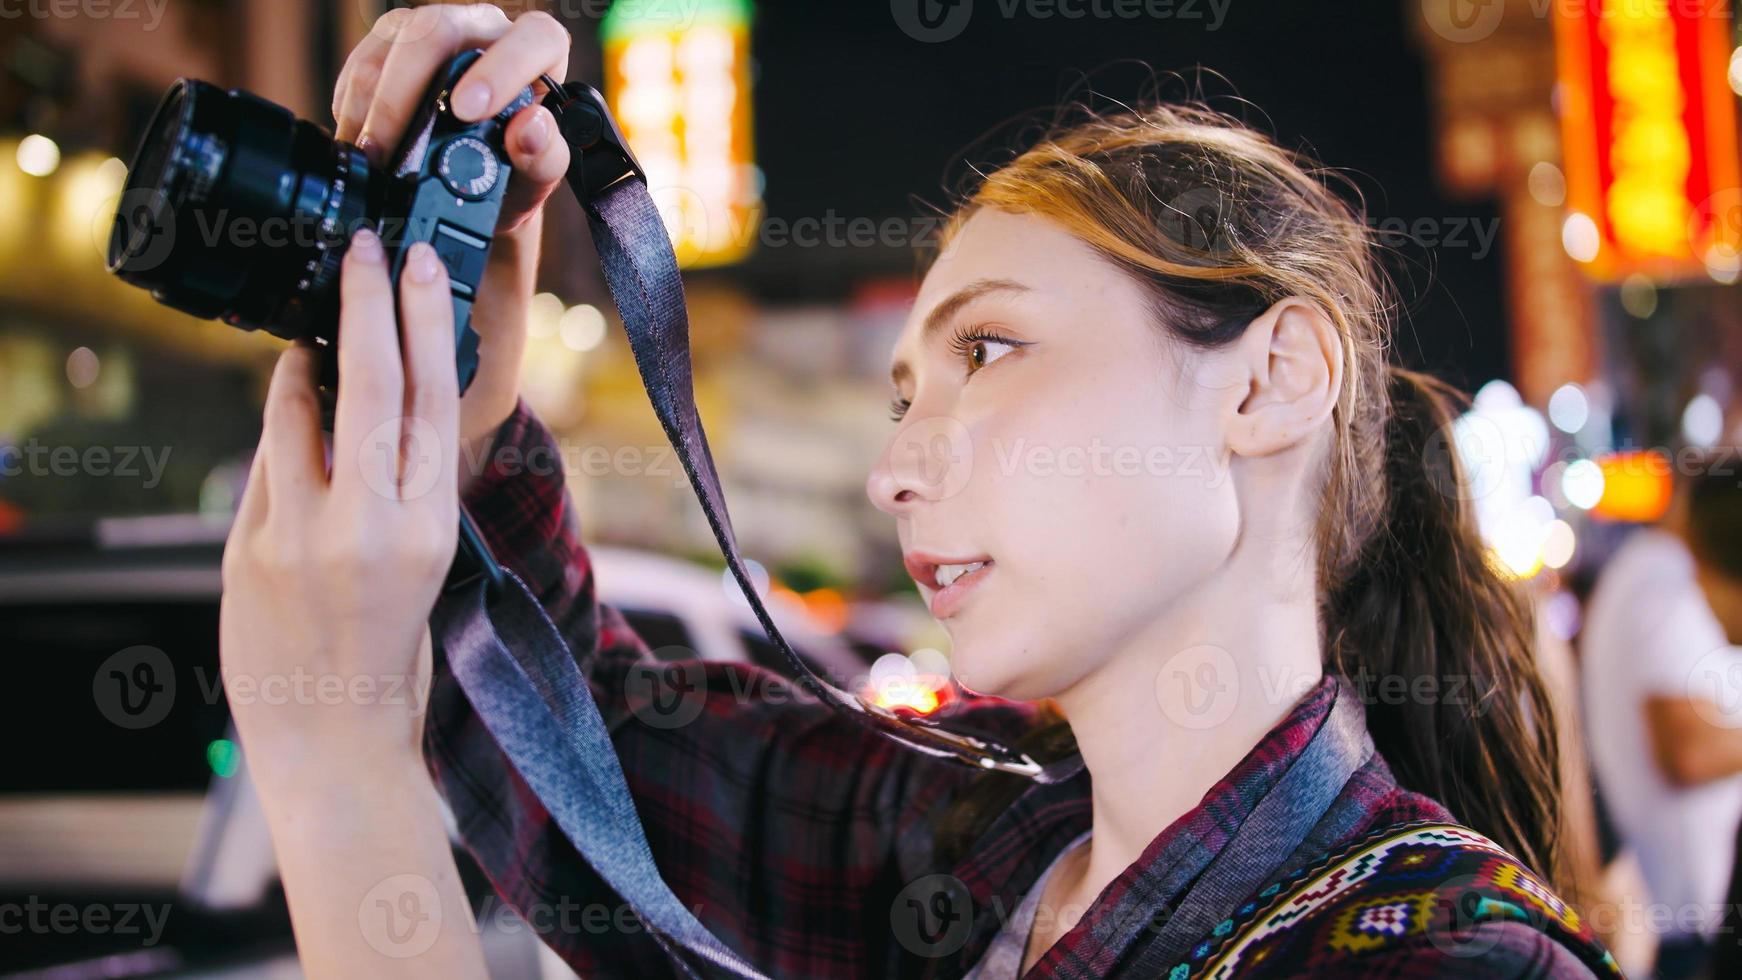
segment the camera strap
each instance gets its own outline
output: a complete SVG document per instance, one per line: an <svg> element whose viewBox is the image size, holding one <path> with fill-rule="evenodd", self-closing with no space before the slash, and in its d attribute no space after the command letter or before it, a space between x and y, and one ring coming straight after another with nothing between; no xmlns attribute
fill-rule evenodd
<svg viewBox="0 0 1742 980"><path fill-rule="evenodd" d="M732 976L762 976L691 915L659 875L618 759L589 687L563 639L523 582L496 563L470 520L462 530L463 548L479 566L475 573L450 585L431 615L435 642L492 736L589 865L634 908L673 959L691 969L673 943ZM794 676L821 701L874 732L925 754L982 769L1018 774L1044 784L1066 780L1083 768L1077 754L1045 764L982 736L944 729L937 721L910 719L842 690L811 671L776 627L741 558L695 401L684 292L672 245L644 177L598 92L581 83L559 84L547 77L545 100L573 154L567 182L583 206L604 272L650 401L690 481L730 570L771 642L786 657Z"/></svg>

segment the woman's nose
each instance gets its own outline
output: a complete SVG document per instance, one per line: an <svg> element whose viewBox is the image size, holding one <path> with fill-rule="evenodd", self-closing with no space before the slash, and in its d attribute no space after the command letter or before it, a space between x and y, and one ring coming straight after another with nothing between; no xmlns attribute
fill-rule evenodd
<svg viewBox="0 0 1742 980"><path fill-rule="evenodd" d="M959 493L967 484L972 468L972 445L966 427L949 416L935 416L904 423L892 438L870 473L867 482L867 493L874 505L892 515L902 514L920 501L941 501Z"/></svg>

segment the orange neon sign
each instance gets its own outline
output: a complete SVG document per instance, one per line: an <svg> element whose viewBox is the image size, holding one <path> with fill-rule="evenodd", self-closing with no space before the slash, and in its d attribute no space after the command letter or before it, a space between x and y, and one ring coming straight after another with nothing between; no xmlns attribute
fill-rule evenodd
<svg viewBox="0 0 1742 980"><path fill-rule="evenodd" d="M1728 62L1732 47L1729 0L1584 0L1553 4L1558 57L1559 102L1568 193L1568 250L1592 278L1613 282L1637 272L1661 280L1708 276L1730 283L1742 269L1742 195L1732 93L1728 83Z"/></svg>

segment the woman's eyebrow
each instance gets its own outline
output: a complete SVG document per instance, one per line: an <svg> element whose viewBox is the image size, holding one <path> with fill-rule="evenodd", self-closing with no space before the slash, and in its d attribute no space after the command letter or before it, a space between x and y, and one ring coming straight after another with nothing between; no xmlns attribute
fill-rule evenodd
<svg viewBox="0 0 1742 980"><path fill-rule="evenodd" d="M921 346L927 344L935 334L939 332L967 305L988 295L1000 293L1030 293L1030 287L1010 279L979 279L963 287L936 305L927 316L921 332ZM902 380L911 377L912 369L905 360L897 360L891 367L891 380L898 388Z"/></svg>

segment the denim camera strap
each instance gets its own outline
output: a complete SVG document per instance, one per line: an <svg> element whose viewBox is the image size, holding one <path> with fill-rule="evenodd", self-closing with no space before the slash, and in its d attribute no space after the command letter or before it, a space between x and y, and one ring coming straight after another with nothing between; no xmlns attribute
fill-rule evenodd
<svg viewBox="0 0 1742 980"><path fill-rule="evenodd" d="M1203 868L1185 895L1171 905L1171 915L1155 927L1154 936L1137 954L1132 976L1166 976L1192 949L1270 880L1292 869L1293 863L1316 856L1312 853L1298 853L1316 829L1323 828L1333 840L1347 832L1344 815L1335 812L1335 805L1349 779L1375 752L1358 694L1351 685L1339 679L1335 700L1325 720L1285 773L1262 797L1213 859Z"/></svg>
<svg viewBox="0 0 1742 980"><path fill-rule="evenodd" d="M481 578L442 598L431 617L432 634L460 686L488 731L589 866L631 907L669 957L688 976L699 976L674 943L731 977L765 977L714 936L676 896L659 873L603 719L562 638L528 588L510 571L504 569L498 585Z"/></svg>

